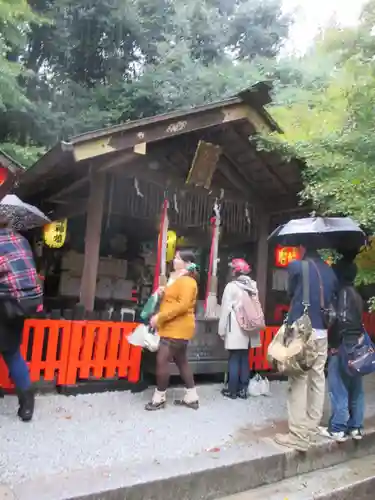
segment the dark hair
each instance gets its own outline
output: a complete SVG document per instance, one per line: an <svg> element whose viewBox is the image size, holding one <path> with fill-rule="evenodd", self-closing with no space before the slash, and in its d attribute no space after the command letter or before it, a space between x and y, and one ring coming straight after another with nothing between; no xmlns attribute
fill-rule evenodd
<svg viewBox="0 0 375 500"><path fill-rule="evenodd" d="M304 247L305 249L305 256L308 257L320 257L319 252L318 254L318 249L313 247Z"/></svg>
<svg viewBox="0 0 375 500"><path fill-rule="evenodd" d="M338 263L333 266L333 269L340 283L341 284L345 284L350 285L354 284L355 279L357 274L357 265L353 262L348 262L344 259L341 259Z"/></svg>
<svg viewBox="0 0 375 500"><path fill-rule="evenodd" d="M235 280L241 276L248 276L248 274L244 274L244 273L239 271L235 271L235 270L230 268L231 272L232 281L233 280Z"/></svg>
<svg viewBox="0 0 375 500"><path fill-rule="evenodd" d="M196 263L196 254L192 250L186 249L176 249L176 254L178 253L182 261L186 263ZM188 275L198 281L199 277L198 271L197 270L193 270L188 273Z"/></svg>
<svg viewBox="0 0 375 500"><path fill-rule="evenodd" d="M178 253L181 259L182 260L186 263L195 263L196 261L196 255L192 250L186 249L177 249L176 254Z"/></svg>
<svg viewBox="0 0 375 500"><path fill-rule="evenodd" d="M1 214L0 217L0 227L1 229L10 227L10 222L8 217L3 214Z"/></svg>

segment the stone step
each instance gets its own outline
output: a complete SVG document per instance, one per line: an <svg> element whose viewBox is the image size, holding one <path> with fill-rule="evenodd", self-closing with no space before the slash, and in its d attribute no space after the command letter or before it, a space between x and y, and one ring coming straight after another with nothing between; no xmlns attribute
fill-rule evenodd
<svg viewBox="0 0 375 500"><path fill-rule="evenodd" d="M273 484L261 487L245 492L221 498L221 500L327 500L368 500L375 499L375 455L352 460L336 466L321 470L299 475Z"/></svg>
<svg viewBox="0 0 375 500"><path fill-rule="evenodd" d="M305 454L287 450L276 445L270 437L255 439L245 446L229 448L225 450L209 450L194 457L149 464L141 464L126 468L119 466L115 467L85 470L39 478L14 486L13 492L17 500L177 500L213 500L237 493L255 489L268 484L273 484L317 471L322 476L322 469L334 467L349 461L375 455L375 428L368 429L363 440L359 442L351 440L341 444L322 439ZM292 499L287 496L279 496L277 500ZM295 500L304 500L299 495Z"/></svg>

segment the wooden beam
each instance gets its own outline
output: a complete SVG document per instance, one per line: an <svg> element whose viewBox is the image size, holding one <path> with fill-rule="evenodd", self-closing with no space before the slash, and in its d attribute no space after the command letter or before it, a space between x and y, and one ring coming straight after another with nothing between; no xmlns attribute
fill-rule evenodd
<svg viewBox="0 0 375 500"><path fill-rule="evenodd" d="M90 179L90 193L88 202L87 213L85 239L85 243L84 262L80 293L80 302L88 312L94 310L97 277L99 258L101 234L102 223L104 208L106 178L104 173L93 173Z"/></svg>
<svg viewBox="0 0 375 500"><path fill-rule="evenodd" d="M134 160L139 160L139 155L134 153L123 154L110 159L103 163L94 170L98 173L104 173L113 168L124 165ZM75 191L83 186L89 182L90 178L90 174L86 174L61 190L50 198L47 200L52 202L57 203L61 202L60 198Z"/></svg>
<svg viewBox="0 0 375 500"><path fill-rule="evenodd" d="M61 197L68 195L85 185L89 180L89 176L85 174L85 176L78 179L69 185L62 189L57 193L53 195L53 197L48 198L48 202L49 201L56 203L59 203Z"/></svg>
<svg viewBox="0 0 375 500"><path fill-rule="evenodd" d="M237 173L240 178L243 179L243 184L247 186L248 192L252 199L256 200L256 205L262 206L263 202L260 198L256 193L254 185L256 184L251 177L244 170L240 168L236 161L231 157L230 157L228 153L224 152L223 155L225 159L229 162Z"/></svg>
<svg viewBox="0 0 375 500"><path fill-rule="evenodd" d="M139 180L142 180L162 187L166 189L176 190L180 190L204 193L206 195L210 194L214 197L221 197L221 190L218 186L213 186L208 190L202 187L189 186L185 181L185 180L172 173L167 176L165 174L145 169L131 167L118 171L121 178L127 178L131 179L135 177ZM252 203L248 196L239 195L237 191L225 189L225 198L234 201L248 201L251 205Z"/></svg>
<svg viewBox="0 0 375 500"><path fill-rule="evenodd" d="M255 148L250 148L252 149L253 155L256 158L261 162L268 172L275 180L279 186L284 192L289 193L291 192L287 184L268 162L266 158L265 159L265 154L260 151L255 151ZM235 128L233 126L230 132L234 134L241 143L245 144L249 144L249 139L243 136L242 132L240 132Z"/></svg>
<svg viewBox="0 0 375 500"><path fill-rule="evenodd" d="M267 240L269 232L270 222L270 215L264 211L262 213L258 213L258 231L259 229L257 246L256 269L256 280L259 293L259 298L264 311L266 310L266 298L268 274L268 244Z"/></svg>
<svg viewBox="0 0 375 500"><path fill-rule="evenodd" d="M226 165L222 162L219 162L218 168L230 183L240 192L245 195L246 199L251 199L251 190L247 186L246 182L234 172Z"/></svg>
<svg viewBox="0 0 375 500"><path fill-rule="evenodd" d="M79 200L75 200L68 204L60 205L48 216L53 220L69 219L73 217L79 216L87 212L88 199L81 199Z"/></svg>
<svg viewBox="0 0 375 500"><path fill-rule="evenodd" d="M110 128L107 135L98 138L93 137L79 143L73 144L73 149L74 157L77 162L105 154L123 150L132 149L138 144L143 143L150 143L166 139L194 131L213 127L225 123L246 119L259 121L266 126L264 120L253 110L247 104L241 103L233 104L193 113L189 112L185 115L158 118L139 125L135 124L130 128L111 133Z"/></svg>

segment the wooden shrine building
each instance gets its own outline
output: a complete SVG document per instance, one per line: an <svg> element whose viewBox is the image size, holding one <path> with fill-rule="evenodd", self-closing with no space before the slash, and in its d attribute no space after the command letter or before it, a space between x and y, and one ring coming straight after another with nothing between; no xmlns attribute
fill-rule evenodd
<svg viewBox="0 0 375 500"><path fill-rule="evenodd" d="M165 196L170 200L170 223L178 231L190 231L198 240L209 231L209 223L215 199L219 199L222 205L223 245L239 244L252 245L255 250L253 264L262 302L266 302L268 259L269 254L267 240L273 218L297 209L297 194L302 186L299 163L295 161L286 162L275 152L258 151L253 140L255 133L282 132L265 108L271 101L269 84L259 83L231 99L190 109L125 123L105 129L79 135L56 145L20 177L16 193L23 200L37 205L53 219L81 217L85 221L81 233L84 238L84 259L80 287L80 300L88 312L94 308L100 252L101 237L112 217L122 217L121 230L138 237L157 231L160 209ZM189 179L192 163L195 167Z"/></svg>

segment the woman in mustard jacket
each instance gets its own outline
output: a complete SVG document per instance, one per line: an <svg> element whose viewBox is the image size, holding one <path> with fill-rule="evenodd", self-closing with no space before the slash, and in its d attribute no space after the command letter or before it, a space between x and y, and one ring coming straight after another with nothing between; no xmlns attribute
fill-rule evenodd
<svg viewBox="0 0 375 500"><path fill-rule="evenodd" d="M157 386L151 402L146 405L146 410L151 411L164 408L166 404L166 391L168 387L170 375L169 368L169 361L174 361L186 386L186 392L183 400L178 400L173 403L194 409L198 409L199 401L192 372L187 360L187 348L189 340L195 335L195 312L198 288L197 286L195 256L190 250L177 251L173 264L174 270L163 292L159 313L151 318L150 325L156 328L160 337L160 345L157 354L156 368Z"/></svg>

